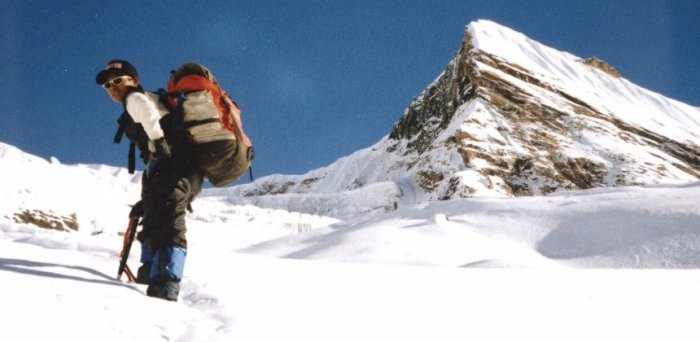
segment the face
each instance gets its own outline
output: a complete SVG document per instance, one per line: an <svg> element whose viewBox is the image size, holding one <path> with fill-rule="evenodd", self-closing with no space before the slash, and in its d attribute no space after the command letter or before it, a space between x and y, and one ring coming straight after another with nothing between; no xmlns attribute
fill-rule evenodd
<svg viewBox="0 0 700 342"><path fill-rule="evenodd" d="M122 104L127 94L128 87L138 87L138 79L133 78L129 76L119 76L109 75L105 84L109 83L109 88L105 89L114 101Z"/></svg>

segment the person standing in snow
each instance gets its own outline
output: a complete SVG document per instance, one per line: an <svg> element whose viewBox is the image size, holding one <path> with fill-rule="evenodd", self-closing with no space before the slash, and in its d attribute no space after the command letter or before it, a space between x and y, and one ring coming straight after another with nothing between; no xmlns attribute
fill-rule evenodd
<svg viewBox="0 0 700 342"><path fill-rule="evenodd" d="M96 83L102 86L114 101L122 105L124 110L119 120L120 128L119 134L125 133L132 143L139 147L142 159L146 165L142 180L141 200L134 206L130 215L143 217L143 228L139 237L142 247L141 261L143 265L138 270L137 282L149 284L146 295L177 302L187 251L185 216L190 204L201 190L204 176L201 170L194 164L190 149L178 138L182 135L171 129L169 113L158 100L158 94L145 92L139 82L138 72L134 66L125 60L113 60L108 63L106 68L97 74Z"/></svg>

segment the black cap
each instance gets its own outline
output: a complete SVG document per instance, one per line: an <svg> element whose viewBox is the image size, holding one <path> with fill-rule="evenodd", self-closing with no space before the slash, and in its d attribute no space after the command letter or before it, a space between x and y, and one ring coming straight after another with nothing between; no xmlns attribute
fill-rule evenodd
<svg viewBox="0 0 700 342"><path fill-rule="evenodd" d="M130 63L124 60L112 60L107 64L106 68L98 73L96 77L96 84L102 84L106 82L109 75L119 76L126 75L130 76L134 78L138 78L138 74L136 68Z"/></svg>

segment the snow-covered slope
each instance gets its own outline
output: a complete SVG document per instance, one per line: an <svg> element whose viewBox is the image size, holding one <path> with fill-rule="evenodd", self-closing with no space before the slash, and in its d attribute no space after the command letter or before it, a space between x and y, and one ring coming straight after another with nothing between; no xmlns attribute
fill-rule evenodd
<svg viewBox="0 0 700 342"><path fill-rule="evenodd" d="M73 229L59 223L63 221L70 221L72 226L77 225L82 233L96 234L105 229L114 231L123 229L125 222L124 215L129 213L129 206L137 201L140 195L140 175L129 175L126 169L99 165L84 165L72 166L64 165L54 158L49 161L23 152L15 147L0 142L0 167L3 171L3 176L0 182L0 196L3 200L0 210L0 219L10 222L28 223L29 220L39 220L44 216L46 225L54 225L56 229ZM90 208L90 210L83 210L77 215L80 208ZM104 221L98 224L98 218Z"/></svg>
<svg viewBox="0 0 700 342"><path fill-rule="evenodd" d="M65 165L36 158L3 144L0 168L15 171L13 177L0 179L2 213L0 220L1 341L69 340L74 341L356 341L360 340L405 341L501 341L524 340L553 341L629 340L652 341L695 341L699 331L688 309L700 305L700 257L700 183L598 189L510 199L472 198L400 206L390 213L371 209L391 187L383 183L342 193L310 194L284 194L257 198L260 205L289 203L301 212L233 203L238 199L207 190L194 204L195 212L188 215L188 258L178 304L145 297L145 286L117 282L115 278L128 206L139 185L121 169L87 165ZM40 208L47 212L74 213L81 224L77 232L51 230L14 222L10 210L19 204L24 208ZM305 213L318 206L339 214L340 218ZM129 263L137 267L139 250L136 243Z"/></svg>
<svg viewBox="0 0 700 342"><path fill-rule="evenodd" d="M49 161L23 152L15 147L0 142L0 169L5 170L0 181L0 222L12 226L40 227L53 230L71 232L79 239L99 237L110 240L125 230L131 205L140 199L140 173L131 176L125 168L97 165L64 165L54 158ZM209 227L239 225L251 226L251 222L255 222L256 231L245 230L230 243L232 247L244 247L257 242L334 223L337 219L304 213L311 210L296 211L265 209L243 205L235 205L235 198L222 198L212 194L204 194L193 203L194 211L190 216L191 220L205 224ZM334 203L327 206L329 212L370 212L366 209L358 208L354 211L347 207L348 201L339 196ZM258 223L260 218L271 215L275 220Z"/></svg>
<svg viewBox="0 0 700 342"><path fill-rule="evenodd" d="M189 250L179 303L172 303L145 297L145 287L114 280L129 206L138 199L140 175L130 176L125 169L99 165L64 165L54 158L47 161L0 142L0 267L0 341L520 341L696 341L700 331L691 310L700 306L700 184L697 180L698 110L632 85L597 60L587 62L529 40L523 35L487 21L469 24L464 44L444 73L409 107L390 135L375 145L301 176L269 176L251 185L203 191L187 217ZM129 263L138 266L139 244L134 245ZM548 196L511 197L542 192Z"/></svg>
<svg viewBox="0 0 700 342"><path fill-rule="evenodd" d="M355 189L369 184L392 182L402 190L405 202L478 196L499 197L545 194L560 190L585 189L599 187L697 181L700 176L700 110L635 85L620 76L613 68L596 58L584 59L548 47L512 30L489 21L481 20L468 25L461 48L445 70L409 107L389 135L371 147L340 159L331 165L299 176L270 176L249 185L237 187L233 193L241 196L286 193L332 193Z"/></svg>

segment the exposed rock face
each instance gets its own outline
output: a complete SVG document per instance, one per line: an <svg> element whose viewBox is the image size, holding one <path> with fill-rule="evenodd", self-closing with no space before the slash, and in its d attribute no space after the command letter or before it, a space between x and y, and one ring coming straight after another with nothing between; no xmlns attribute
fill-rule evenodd
<svg viewBox="0 0 700 342"><path fill-rule="evenodd" d="M394 140L405 139L410 140L408 148L420 153L427 150L440 132L447 128L459 107L477 96L476 92L479 88L479 77L475 73L475 66L467 54L470 48L468 40L455 59L437 81L430 87L406 110L401 119L394 127L389 137Z"/></svg>
<svg viewBox="0 0 700 342"><path fill-rule="evenodd" d="M41 210L35 210L25 209L20 212L14 214L13 220L17 223L34 225L38 227L43 228L61 231L78 231L79 226L77 222L76 214L74 213L69 216L64 216L58 215L50 211L46 212Z"/></svg>
<svg viewBox="0 0 700 342"><path fill-rule="evenodd" d="M493 54L476 49L472 44L472 36L468 29L462 47L446 70L405 112L390 134L389 139L409 141L402 153L415 155L418 160L435 158L429 152L447 146L461 154L463 163L444 173L434 172L428 162L416 174L415 181L425 192L433 192L441 188L438 183L447 183L435 197L441 199L470 196L478 191L467 181L461 181L452 176L464 168L477 171L487 183L488 188L500 187L506 194L518 196L549 193L561 189L584 189L605 186L645 184L647 179L674 179L676 174L684 173L681 178L700 179L700 149L695 141L677 141L645 128L624 121L614 115L602 112L596 105L585 101L540 77L536 73ZM638 151L646 150L645 161L639 160L635 152L627 153L606 149L605 142L593 145L588 141L593 135L616 146L631 145ZM619 78L619 73L604 62L594 57L581 62L601 70L612 77ZM480 103L472 112L461 112L457 109L470 102ZM462 122L457 129L450 131L456 119ZM484 136L483 132L496 129L495 134Z"/></svg>
<svg viewBox="0 0 700 342"><path fill-rule="evenodd" d="M605 72L611 76L617 78L621 77L619 71L614 68L607 63L601 60L594 56L583 61L584 64L594 67L600 70Z"/></svg>
<svg viewBox="0 0 700 342"><path fill-rule="evenodd" d="M292 192L345 191L378 182L396 181L405 191L409 183L420 199L433 200L478 196L520 196L546 194L559 190L587 189L596 187L696 181L700 179L700 109L686 105L639 87L622 78L617 70L595 57L586 60L542 45L516 32L488 21L479 21L468 26L461 47L446 69L405 111L388 137L371 147L339 160L328 167L312 171L302 176L281 176L265 179L239 189L242 196Z"/></svg>

